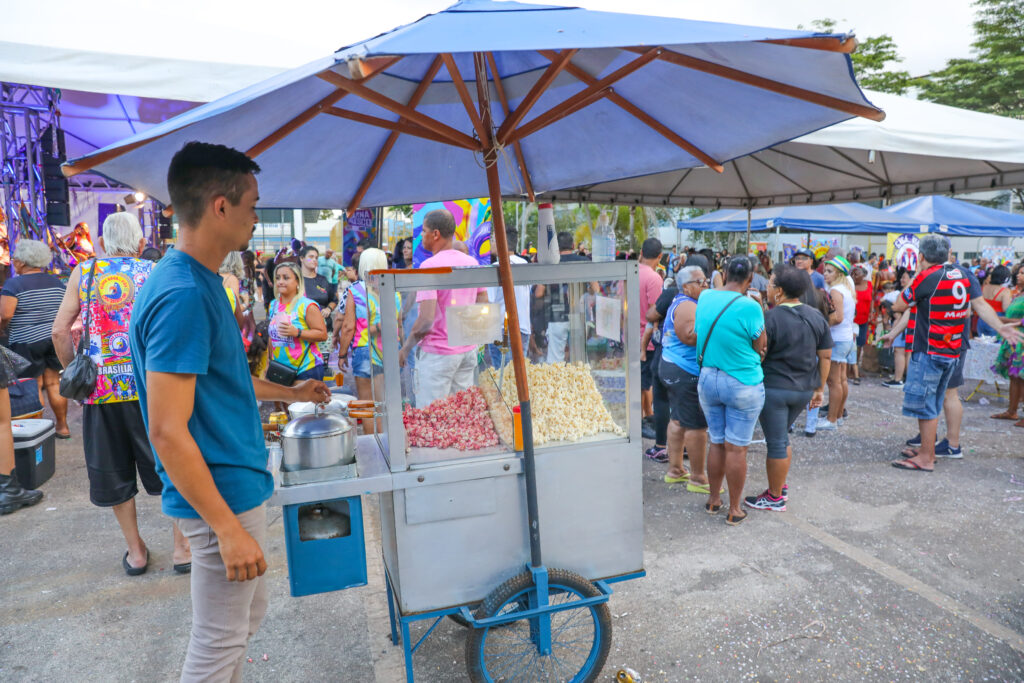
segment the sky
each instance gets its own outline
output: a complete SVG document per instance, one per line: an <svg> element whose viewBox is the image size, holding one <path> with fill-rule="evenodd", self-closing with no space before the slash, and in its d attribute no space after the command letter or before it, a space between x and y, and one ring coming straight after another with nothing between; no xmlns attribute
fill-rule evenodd
<svg viewBox="0 0 1024 683"><path fill-rule="evenodd" d="M107 52L282 67L293 67L327 55L336 49L386 31L453 4L454 0L286 0L47 0L45 13L40 11L38 3L21 0L0 0L0 40ZM648 14L792 29L820 18L837 19L837 30L854 32L862 38L889 33L905 59L903 67L916 76L941 68L949 58L970 56L973 14L970 0L855 0L629 0L628 4L620 0L547 0L545 4L580 6L590 9Z"/></svg>

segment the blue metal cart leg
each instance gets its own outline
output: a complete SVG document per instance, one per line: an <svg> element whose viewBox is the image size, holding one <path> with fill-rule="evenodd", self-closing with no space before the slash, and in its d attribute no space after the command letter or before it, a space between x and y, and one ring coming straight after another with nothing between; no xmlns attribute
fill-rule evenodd
<svg viewBox="0 0 1024 683"><path fill-rule="evenodd" d="M389 616L392 643L398 646L398 634L396 622L396 617L393 592L390 585L390 578L385 568L385 578Z"/></svg>

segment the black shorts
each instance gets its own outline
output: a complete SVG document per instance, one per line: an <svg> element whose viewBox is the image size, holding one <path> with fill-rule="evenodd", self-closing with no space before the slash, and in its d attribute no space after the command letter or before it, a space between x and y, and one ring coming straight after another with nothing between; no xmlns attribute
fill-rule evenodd
<svg viewBox="0 0 1024 683"><path fill-rule="evenodd" d="M700 404L698 389L699 376L690 374L673 363L662 358L658 374L668 390L671 419L677 421L684 429L707 429L707 421Z"/></svg>
<svg viewBox="0 0 1024 683"><path fill-rule="evenodd" d="M90 485L90 499L93 504L102 507L108 507L127 502L138 493L136 472L141 480L146 491L151 495L161 495L162 483L155 469L155 463L138 400L108 404L84 404L83 409L83 434L85 457Z"/></svg>
<svg viewBox="0 0 1024 683"><path fill-rule="evenodd" d="M48 338L30 343L11 343L9 348L26 359L31 364L29 369L21 374L21 378L36 378L42 375L44 370L48 368L60 372L63 368L55 351L52 340Z"/></svg>
<svg viewBox="0 0 1024 683"><path fill-rule="evenodd" d="M641 390L646 391L652 389L653 385L653 379L652 370L654 351L647 351L646 360L641 360Z"/></svg>
<svg viewBox="0 0 1024 683"><path fill-rule="evenodd" d="M863 323L858 326L857 347L863 347L866 345L869 331L870 323Z"/></svg>
<svg viewBox="0 0 1024 683"><path fill-rule="evenodd" d="M957 361L950 380L946 390L958 388L964 384L964 378L963 374L965 363L966 353L962 352Z"/></svg>

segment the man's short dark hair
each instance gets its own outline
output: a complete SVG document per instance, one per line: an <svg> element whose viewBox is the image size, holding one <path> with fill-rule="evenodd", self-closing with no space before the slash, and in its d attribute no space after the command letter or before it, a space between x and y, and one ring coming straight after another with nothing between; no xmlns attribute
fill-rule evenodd
<svg viewBox="0 0 1024 683"><path fill-rule="evenodd" d="M751 276L753 271L750 260L744 256L735 256L729 260L726 266L726 281L742 283L747 281Z"/></svg>
<svg viewBox="0 0 1024 683"><path fill-rule="evenodd" d="M319 257L320 251L316 246L312 245L306 245L300 250L299 254L299 258L303 259L311 252L316 252Z"/></svg>
<svg viewBox="0 0 1024 683"><path fill-rule="evenodd" d="M656 238L648 238L641 244L641 254L644 259L654 259L660 257L663 250L663 246L660 240Z"/></svg>
<svg viewBox="0 0 1024 683"><path fill-rule="evenodd" d="M227 146L193 141L185 144L173 157L168 169L167 184L171 202L182 226L191 227L197 226L210 201L217 196L224 196L234 205L238 205L246 188L245 177L260 172L259 165L243 153Z"/></svg>
<svg viewBox="0 0 1024 683"><path fill-rule="evenodd" d="M423 229L427 231L437 230L443 238L450 239L455 235L456 226L453 215L447 209L437 209L427 213L424 218L423 225Z"/></svg>
<svg viewBox="0 0 1024 683"><path fill-rule="evenodd" d="M704 272L706 278L710 278L711 274L711 270L710 265L707 259L703 254L697 253L691 253L688 257L685 264L686 267L693 266L700 267Z"/></svg>
<svg viewBox="0 0 1024 683"><path fill-rule="evenodd" d="M947 237L939 235L928 235L921 238L919 245L919 253L922 258L932 264L943 264L948 260L950 251L950 243Z"/></svg>
<svg viewBox="0 0 1024 683"><path fill-rule="evenodd" d="M807 289L813 287L812 282L808 273L793 266L788 264L777 264L773 270L772 274L776 286L782 290L787 299L799 299Z"/></svg>
<svg viewBox="0 0 1024 683"><path fill-rule="evenodd" d="M505 231L507 246L510 251L515 252L515 249L518 243L518 231L515 226L506 224Z"/></svg>
<svg viewBox="0 0 1024 683"><path fill-rule="evenodd" d="M989 283L993 285L1001 285L1006 283L1010 278L1011 273L1009 268L1004 265L999 265L992 269L990 273Z"/></svg>
<svg viewBox="0 0 1024 683"><path fill-rule="evenodd" d="M374 240L368 237L362 239L357 242L357 247L364 249L374 248Z"/></svg>
<svg viewBox="0 0 1024 683"><path fill-rule="evenodd" d="M572 233L571 233L565 231L557 233L557 242L559 251L568 251L574 249L574 238Z"/></svg>

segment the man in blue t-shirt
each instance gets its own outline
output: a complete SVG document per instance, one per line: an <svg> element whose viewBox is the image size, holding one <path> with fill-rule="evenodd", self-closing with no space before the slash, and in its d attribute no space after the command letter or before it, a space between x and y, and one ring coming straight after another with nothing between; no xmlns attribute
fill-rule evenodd
<svg viewBox="0 0 1024 683"><path fill-rule="evenodd" d="M258 165L242 153L221 145L189 142L173 157L168 172L168 191L181 225L177 245L154 269L135 302L129 335L139 399L163 485L162 510L176 521L192 548L191 584L193 603L193 625L181 681L238 679L249 637L255 632L267 608L263 546L266 533L266 501L273 491L257 400L326 402L330 393L322 382L310 380L289 388L251 377L236 323L217 270L226 255L248 241L256 219Z"/></svg>

